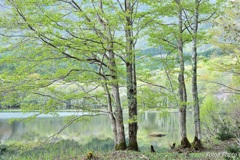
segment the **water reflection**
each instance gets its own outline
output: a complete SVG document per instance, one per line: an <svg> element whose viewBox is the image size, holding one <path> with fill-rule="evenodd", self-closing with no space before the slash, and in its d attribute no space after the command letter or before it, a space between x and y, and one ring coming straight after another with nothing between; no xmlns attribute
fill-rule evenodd
<svg viewBox="0 0 240 160"><path fill-rule="evenodd" d="M23 142L34 141L43 141L47 138L57 133L66 123L66 116L70 114L68 113L58 117L53 117L49 116L45 117L40 117L32 121L26 122L22 122L16 121L10 124L8 122L9 119L0 114L0 123L0 138L1 142L10 142L19 141ZM177 113L172 113L168 116L160 117L158 112L143 112L139 114L139 120L138 141L140 147L153 145L157 147L168 147L170 143L177 142L179 141L179 120L178 122L179 114ZM86 144L90 142L93 138L98 138L103 140L112 138L111 124L107 116L98 116L90 119L77 122L66 128L58 137L58 139L67 139L76 141L82 144ZM193 134L193 114L188 112L187 117L187 126L189 138L191 139ZM167 135L160 138L150 136L151 133L163 133ZM14 117L13 113L7 113L9 117ZM126 132L127 134L127 121L125 124Z"/></svg>

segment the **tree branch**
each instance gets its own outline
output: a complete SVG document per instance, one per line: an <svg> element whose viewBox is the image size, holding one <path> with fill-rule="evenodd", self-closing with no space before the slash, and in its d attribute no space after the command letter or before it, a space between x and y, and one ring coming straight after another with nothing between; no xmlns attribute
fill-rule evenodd
<svg viewBox="0 0 240 160"><path fill-rule="evenodd" d="M161 85L151 83L144 80L138 78L138 80L147 84L151 84L150 85L162 88L170 92L171 92L169 89Z"/></svg>
<svg viewBox="0 0 240 160"><path fill-rule="evenodd" d="M231 90L233 90L239 92L240 92L240 89L236 89L228 86L219 82L211 81L205 80L201 80L199 81L203 81L211 83L220 85Z"/></svg>

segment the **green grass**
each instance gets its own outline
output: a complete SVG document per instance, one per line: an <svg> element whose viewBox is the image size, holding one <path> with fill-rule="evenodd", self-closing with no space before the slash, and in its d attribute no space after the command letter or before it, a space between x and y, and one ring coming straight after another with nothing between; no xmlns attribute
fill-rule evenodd
<svg viewBox="0 0 240 160"><path fill-rule="evenodd" d="M87 155L88 152L97 152L102 153L107 152L113 148L114 148L113 142L109 139L104 140L100 140L95 138L90 143L83 145L81 145L77 142L69 140L62 140L58 142L54 143L48 143L44 144L38 143L29 143L25 144L21 143L14 143L6 145L4 146L8 149L0 156L0 160L4 159L25 160L50 160L54 159L61 160L69 159L77 157L77 158L81 158L83 155Z"/></svg>
<svg viewBox="0 0 240 160"><path fill-rule="evenodd" d="M27 144L23 144L17 143L6 145L7 150L0 156L0 160L6 160L4 159L11 160L78 160L87 159L89 153L92 153L93 159L104 160L137 160L141 159L158 160L172 160L176 159L179 160L184 160L188 159L192 160L209 159L206 153L213 153L222 152L225 150L220 150L216 151L212 150L213 146L217 145L219 146L223 146L223 142L217 142L213 144L207 144L207 148L203 151L199 152L195 152L193 153L186 150L182 150L182 154L175 150L174 151L167 148L155 148L156 152L151 154L150 148L146 147L147 148L141 148L141 152L127 151L113 151L113 147L112 142L97 139L93 139L91 143L85 145L81 145L77 142L68 140L64 140L54 143L50 143L42 145L35 143ZM220 159L224 159L224 157L211 157L210 159ZM95 147L98 146L99 148Z"/></svg>

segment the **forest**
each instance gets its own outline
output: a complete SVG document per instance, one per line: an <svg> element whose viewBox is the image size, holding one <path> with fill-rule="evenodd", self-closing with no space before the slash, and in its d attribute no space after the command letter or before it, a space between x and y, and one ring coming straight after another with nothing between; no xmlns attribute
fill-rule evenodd
<svg viewBox="0 0 240 160"><path fill-rule="evenodd" d="M64 160L91 159L95 160L108 159L147 159L155 160L164 159L231 159L236 160L240 158L240 14L240 0L83 0L1 0L0 5L0 139L0 159L43 159Z"/></svg>

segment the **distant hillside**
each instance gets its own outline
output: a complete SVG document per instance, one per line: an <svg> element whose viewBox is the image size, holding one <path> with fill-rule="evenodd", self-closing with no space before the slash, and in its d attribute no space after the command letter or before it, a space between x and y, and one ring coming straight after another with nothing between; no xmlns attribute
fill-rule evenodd
<svg viewBox="0 0 240 160"><path fill-rule="evenodd" d="M166 51L162 48L158 47L160 48L149 48L139 51L141 52L137 54L137 68L140 69L142 68L152 70L160 69L164 66L162 66L162 62L159 60L166 56L167 51ZM210 59L212 55L216 56L220 56L223 55L223 51L220 49L213 46L209 44L205 45L202 45L202 46L198 48L198 56L202 58ZM185 64L187 65L191 65L191 54L192 48L191 44L190 44L186 46L185 51ZM168 62L171 63L173 62Z"/></svg>
<svg viewBox="0 0 240 160"><path fill-rule="evenodd" d="M214 54L215 55L223 55L223 51L221 49L217 48L216 48L213 46L209 44L205 44L207 45L203 45L198 48L198 55L201 56L208 58L212 55ZM151 47L153 48L148 48L140 51L140 54L137 55L137 57L148 56L148 57L155 56L159 56L161 54L165 54L168 52L164 50L163 47L155 48ZM191 45L188 45L185 49L185 55L187 56L191 55Z"/></svg>
<svg viewBox="0 0 240 160"><path fill-rule="evenodd" d="M154 48L152 47L150 48L148 48L140 51L140 54L136 57L147 56L156 56L162 54L166 54L167 53L164 49L163 47Z"/></svg>

